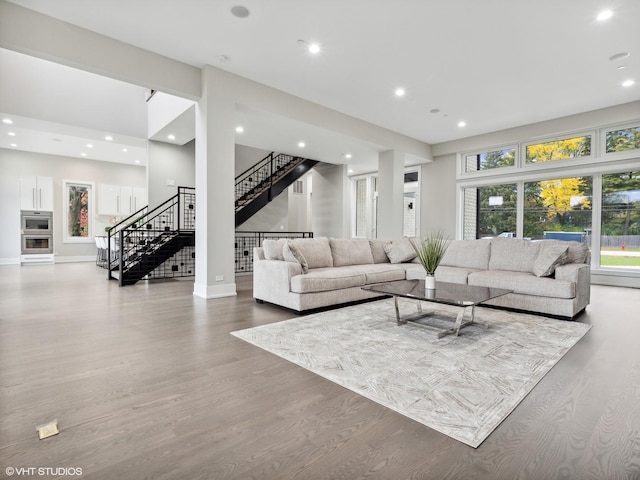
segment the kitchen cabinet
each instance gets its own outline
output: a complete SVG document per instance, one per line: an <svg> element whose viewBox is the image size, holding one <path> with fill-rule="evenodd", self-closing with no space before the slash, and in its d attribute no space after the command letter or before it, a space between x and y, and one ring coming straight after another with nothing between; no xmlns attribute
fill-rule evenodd
<svg viewBox="0 0 640 480"><path fill-rule="evenodd" d="M98 215L128 216L137 211L146 205L146 189L141 187L121 186L116 185L100 184L98 187Z"/></svg>
<svg viewBox="0 0 640 480"><path fill-rule="evenodd" d="M20 200L21 210L44 211L53 211L54 200L53 187L53 178L45 176L28 176L20 179Z"/></svg>

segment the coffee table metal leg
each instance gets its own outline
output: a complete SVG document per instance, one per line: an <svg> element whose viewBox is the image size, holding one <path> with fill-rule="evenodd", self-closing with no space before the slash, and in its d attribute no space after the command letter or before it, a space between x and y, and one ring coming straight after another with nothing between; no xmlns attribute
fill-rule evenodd
<svg viewBox="0 0 640 480"><path fill-rule="evenodd" d="M396 315L397 325L402 325L406 323L406 321L402 321L400 317L398 302L398 296L394 296L395 313Z"/></svg>

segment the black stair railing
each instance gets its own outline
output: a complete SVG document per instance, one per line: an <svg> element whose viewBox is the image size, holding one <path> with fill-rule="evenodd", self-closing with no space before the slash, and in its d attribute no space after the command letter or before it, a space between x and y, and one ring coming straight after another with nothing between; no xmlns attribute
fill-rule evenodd
<svg viewBox="0 0 640 480"><path fill-rule="evenodd" d="M235 210L238 211L242 208L255 197L273 185L274 182L305 159L286 154L278 154L276 155L272 152L265 158L236 177L235 194Z"/></svg>
<svg viewBox="0 0 640 480"><path fill-rule="evenodd" d="M109 277L113 278L115 269L121 286L133 283L150 275L154 270L185 247L191 247L192 251L188 258L180 259L181 267L194 271L195 210L196 206L195 188L189 187L178 187L178 193L154 209L149 211L145 208L113 227L108 233L109 245L113 244L116 260L109 259Z"/></svg>
<svg viewBox="0 0 640 480"><path fill-rule="evenodd" d="M285 154L276 154L272 152L255 165L236 177L235 194L235 227L240 226L282 192L292 183L306 173L318 163L318 161Z"/></svg>

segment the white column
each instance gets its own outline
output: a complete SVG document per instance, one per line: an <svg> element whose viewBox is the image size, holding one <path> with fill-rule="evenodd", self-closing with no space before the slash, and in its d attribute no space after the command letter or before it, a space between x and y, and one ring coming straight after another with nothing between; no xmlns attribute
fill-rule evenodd
<svg viewBox="0 0 640 480"><path fill-rule="evenodd" d="M215 298L236 295L234 254L235 233L234 192L235 174L234 170L235 158L235 105L233 93L215 81L212 67L205 66L202 71L202 86L203 94L196 107L196 244L195 248L196 272L194 287L194 295L204 298Z"/></svg>
<svg viewBox="0 0 640 480"><path fill-rule="evenodd" d="M392 150L379 153L378 164L378 188L377 237L380 239L396 239L402 237L403 233L403 211L404 181L404 152L397 150Z"/></svg>

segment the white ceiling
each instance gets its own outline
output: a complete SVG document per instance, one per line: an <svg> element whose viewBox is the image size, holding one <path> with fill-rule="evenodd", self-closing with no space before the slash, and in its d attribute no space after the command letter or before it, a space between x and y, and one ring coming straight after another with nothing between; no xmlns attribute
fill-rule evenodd
<svg viewBox="0 0 640 480"><path fill-rule="evenodd" d="M209 64L425 142L433 144L640 100L640 0L276 0L235 0L231 1L173 0L11 0L19 5L198 67ZM286 151L289 143L298 141L291 126L269 136L269 129L281 124L258 112L249 112L260 124L263 139L253 138L251 146ZM365 157L375 156L376 145L357 145L328 131L315 133L328 145L332 139L348 143L330 154L340 156L349 148L361 148ZM244 5L251 12L247 18L237 18L229 12L234 5ZM613 10L613 17L605 22L598 22L595 17L604 7ZM305 46L315 41L323 48L317 56L309 54ZM628 51L631 55L623 60L609 60L613 55ZM393 96L397 86L407 89L403 99ZM629 78L637 83L626 89L621 84ZM467 125L458 127L462 119Z"/></svg>

